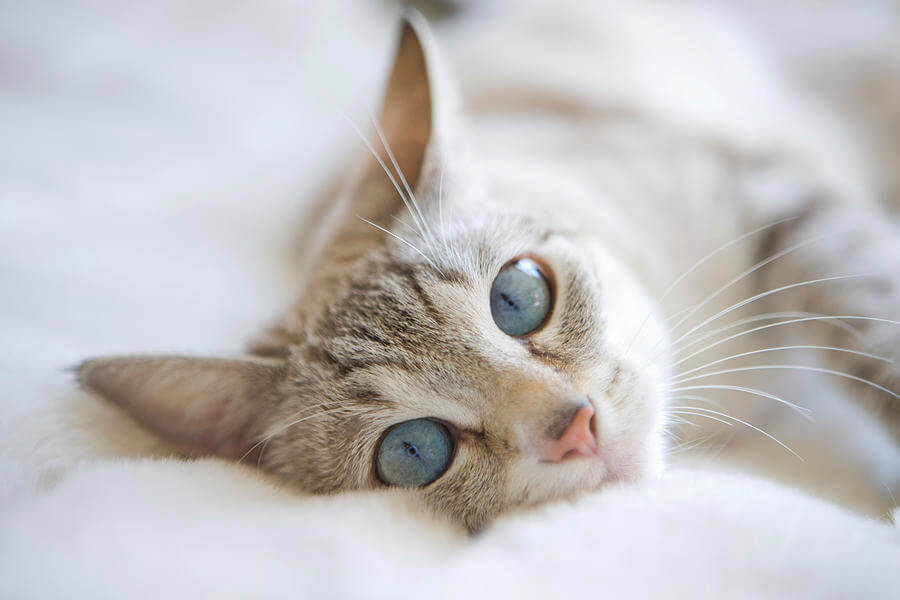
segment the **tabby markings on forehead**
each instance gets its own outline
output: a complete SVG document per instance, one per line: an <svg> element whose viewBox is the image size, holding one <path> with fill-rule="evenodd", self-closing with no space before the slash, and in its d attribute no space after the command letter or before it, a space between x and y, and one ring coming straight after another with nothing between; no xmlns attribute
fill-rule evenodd
<svg viewBox="0 0 900 600"><path fill-rule="evenodd" d="M410 265L402 263L391 264L391 272L396 274L402 278L407 284L409 288L416 296L419 302L424 308L430 317L439 325L444 325L447 320L439 308L435 306L431 299L419 282L416 276L416 269Z"/></svg>
<svg viewBox="0 0 900 600"><path fill-rule="evenodd" d="M411 372L418 371L415 367L403 358L392 359L386 356L378 359L364 359L347 356L338 357L328 348L317 346L307 346L303 352L304 358L311 362L315 362L321 365L325 365L338 379L343 379L351 375L356 371L370 369L374 367L384 367Z"/></svg>

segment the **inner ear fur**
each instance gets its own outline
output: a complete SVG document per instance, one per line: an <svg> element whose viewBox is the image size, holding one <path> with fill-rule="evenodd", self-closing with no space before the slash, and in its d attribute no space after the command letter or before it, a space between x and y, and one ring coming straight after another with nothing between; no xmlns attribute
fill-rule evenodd
<svg viewBox="0 0 900 600"><path fill-rule="evenodd" d="M175 356L131 356L88 360L77 369L78 380L83 389L125 409L138 421L172 443L184 453L194 455L216 455L239 460L251 450L261 434L265 418L277 404L280 383L285 377L285 365L279 361L202 358Z"/></svg>

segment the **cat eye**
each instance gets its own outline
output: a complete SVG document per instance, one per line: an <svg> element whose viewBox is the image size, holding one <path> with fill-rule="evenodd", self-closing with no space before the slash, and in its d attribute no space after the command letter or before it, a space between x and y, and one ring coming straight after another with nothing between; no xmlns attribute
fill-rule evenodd
<svg viewBox="0 0 900 600"><path fill-rule="evenodd" d="M418 487L428 485L443 475L452 461L454 453L454 440L446 426L430 419L416 419L397 424L388 430L380 442L375 462L377 476L384 483L391 486Z"/></svg>
<svg viewBox="0 0 900 600"><path fill-rule="evenodd" d="M552 303L551 286L538 264L530 258L521 258L506 265L495 278L490 293L491 314L496 325L505 333L512 336L521 336L533 332L543 324L549 315Z"/></svg>

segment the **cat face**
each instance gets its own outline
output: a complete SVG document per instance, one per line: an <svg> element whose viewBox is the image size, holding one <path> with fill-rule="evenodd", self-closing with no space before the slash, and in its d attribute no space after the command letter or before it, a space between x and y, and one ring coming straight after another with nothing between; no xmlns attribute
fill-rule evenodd
<svg viewBox="0 0 900 600"><path fill-rule="evenodd" d="M404 27L379 122L383 145L333 204L324 224L318 260L296 309L252 347L252 360L195 359L184 357L129 357L87 361L78 374L84 387L119 404L188 453L215 454L255 462L315 493L395 485L416 488L434 509L476 530L501 512L656 473L660 467L661 368L628 342L652 307L633 278L572 216L554 214L562 199L543 203L533 200L533 189L495 191L452 159L449 125L442 115L427 35L413 17ZM651 314L650 329L660 328Z"/></svg>

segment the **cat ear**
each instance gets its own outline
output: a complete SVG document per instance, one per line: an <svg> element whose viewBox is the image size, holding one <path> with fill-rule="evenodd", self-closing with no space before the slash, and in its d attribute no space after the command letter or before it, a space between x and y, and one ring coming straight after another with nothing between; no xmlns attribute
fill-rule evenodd
<svg viewBox="0 0 900 600"><path fill-rule="evenodd" d="M174 356L170 357L136 356L95 359L83 363L77 370L78 380L84 389L126 409L135 419L190 454L215 455L239 459L249 452L261 431L261 418L270 411L278 396L278 385L286 374L282 363L248 360L206 359Z"/></svg>
<svg viewBox="0 0 900 600"><path fill-rule="evenodd" d="M419 177L433 130L433 86L428 49L431 45L430 33L423 17L414 11L408 11L403 20L397 49L384 97L379 123L388 147L392 152L406 181L414 189ZM392 166L392 160L383 147L380 153L385 163Z"/></svg>
<svg viewBox="0 0 900 600"><path fill-rule="evenodd" d="M311 236L310 254L316 256L306 286L311 295L304 300L312 304L327 296L329 288L338 280L343 269L387 239L385 229L397 226L391 219L412 208L414 196L416 210L427 209L429 198L437 198L439 165L451 130L455 96L443 78L425 18L410 8L402 21L395 55L386 86L376 131L370 134L354 127L371 153L351 179L339 178L341 186L330 189L323 199L323 210L335 209L332 217L320 221L330 226L321 230L329 235ZM270 356L285 354L279 333L254 346L252 350ZM415 224L422 219L419 214L411 219Z"/></svg>

